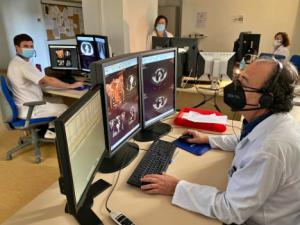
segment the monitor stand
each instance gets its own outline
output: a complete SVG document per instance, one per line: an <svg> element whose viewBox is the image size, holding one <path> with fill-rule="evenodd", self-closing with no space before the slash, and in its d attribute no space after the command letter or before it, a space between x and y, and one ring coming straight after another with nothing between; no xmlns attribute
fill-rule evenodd
<svg viewBox="0 0 300 225"><path fill-rule="evenodd" d="M171 131L171 125L165 123L159 122L147 128L142 130L134 136L134 140L141 142L146 142L155 140Z"/></svg>
<svg viewBox="0 0 300 225"><path fill-rule="evenodd" d="M111 184L101 179L91 185L89 190L85 201L78 211L74 216L80 225L101 225L103 224L99 217L95 214L91 208L93 205L93 199L98 195L109 187L111 186ZM68 209L68 204L66 204L65 211L66 213L70 213Z"/></svg>
<svg viewBox="0 0 300 225"><path fill-rule="evenodd" d="M128 142L116 151L119 151L110 158L104 158L104 159L101 164L99 170L99 172L104 173L112 173L124 168L132 162L133 160L137 155L139 151L139 148L137 144L133 143L128 143Z"/></svg>

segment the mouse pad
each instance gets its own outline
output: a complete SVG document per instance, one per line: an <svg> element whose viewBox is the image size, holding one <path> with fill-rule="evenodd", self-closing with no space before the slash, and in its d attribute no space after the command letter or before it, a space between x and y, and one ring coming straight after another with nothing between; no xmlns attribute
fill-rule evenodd
<svg viewBox="0 0 300 225"><path fill-rule="evenodd" d="M175 145L180 148L187 151L192 153L196 155L201 155L208 151L211 148L209 144L197 144L185 142L184 140L180 139L176 139L174 142Z"/></svg>

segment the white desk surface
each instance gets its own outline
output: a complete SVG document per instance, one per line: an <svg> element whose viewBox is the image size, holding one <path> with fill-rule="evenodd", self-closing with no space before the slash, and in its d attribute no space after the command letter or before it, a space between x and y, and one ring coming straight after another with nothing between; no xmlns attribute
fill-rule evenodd
<svg viewBox="0 0 300 225"><path fill-rule="evenodd" d="M88 92L88 90L81 90L67 89L55 89L51 88L47 87L49 88L43 88L43 92L50 94L55 95L66 97L77 99L81 98L84 94Z"/></svg>
<svg viewBox="0 0 300 225"><path fill-rule="evenodd" d="M175 225L190 224L221 225L221 222L201 215L184 210L171 204L171 196L153 195L146 194L139 189L125 183L145 152L140 151L138 156L131 164L121 171L120 177L116 187L107 205L114 211L119 211L123 213L136 224L143 225L168 225L170 224ZM215 186L221 190L225 190L227 181L227 171L230 166L233 157L232 153L215 150L211 150L202 156L196 156L183 150L177 148L175 154L176 156L173 163L168 168L168 174L175 175L179 178L198 183ZM56 182L6 221L2 225L77 225L76 221L71 215L64 213L66 198L59 191L58 183ZM105 209L105 201L109 193L110 188L95 198L94 203L93 210L100 218L104 224L114 224ZM112 184L116 181L117 173L109 174L102 174L98 173L94 179L103 179ZM185 128L174 126L170 134L162 139L171 141L174 139L169 136L178 137ZM151 142L139 143L140 148L147 149ZM240 122L234 121L234 126L240 126ZM229 128L227 133L232 133L232 129ZM238 127L234 130L238 133Z"/></svg>

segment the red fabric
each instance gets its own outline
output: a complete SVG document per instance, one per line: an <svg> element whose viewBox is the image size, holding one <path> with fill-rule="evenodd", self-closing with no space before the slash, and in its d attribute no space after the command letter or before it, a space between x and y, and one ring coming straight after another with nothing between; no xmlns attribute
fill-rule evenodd
<svg viewBox="0 0 300 225"><path fill-rule="evenodd" d="M204 115L207 115L215 113L218 117L218 115L221 116L222 114L220 112L212 110L208 110L189 108L183 108L179 113L173 122L177 125L188 127L190 127L205 130L217 132L222 132L226 131L226 125L221 124L207 123L192 122L182 118L183 114L188 112L192 111L200 113Z"/></svg>

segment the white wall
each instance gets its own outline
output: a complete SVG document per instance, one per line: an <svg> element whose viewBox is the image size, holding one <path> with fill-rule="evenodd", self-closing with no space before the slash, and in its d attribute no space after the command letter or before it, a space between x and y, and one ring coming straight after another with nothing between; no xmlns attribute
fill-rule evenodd
<svg viewBox="0 0 300 225"><path fill-rule="evenodd" d="M293 43L295 30L298 23L296 22L299 0L289 0L285 2L278 0L267 1L257 0L246 1L236 0L228 0L224 1L214 0L183 0L182 19L182 26L181 31L183 36L194 32L206 34L208 37L200 42L201 47L200 48L206 51L232 51L234 41L238 36L241 31L250 31L261 34L260 52L271 52L272 50L273 37L276 32L283 31L288 33ZM207 23L205 28L196 28L196 12L207 12ZM233 17L238 15L244 15L244 23L232 21ZM290 49L294 49L292 45Z"/></svg>
<svg viewBox="0 0 300 225"><path fill-rule="evenodd" d="M149 33L152 32L153 28L154 21L157 16L158 2L154 0L123 0L124 29L125 44L126 48L125 47L125 52L134 52L141 51L146 49L146 40Z"/></svg>
<svg viewBox="0 0 300 225"><path fill-rule="evenodd" d="M296 21L296 26L294 27L293 36L293 40L294 40L292 44L291 51L291 55L295 54L300 55L300 25L299 26L300 22L300 3L299 1L298 7L298 11Z"/></svg>
<svg viewBox="0 0 300 225"><path fill-rule="evenodd" d="M82 1L85 32L90 33L106 35L108 36L112 51L116 55L131 52L141 51L146 49L146 39L148 34L152 30L153 24L157 14L158 0L112 0L84 0Z"/></svg>

